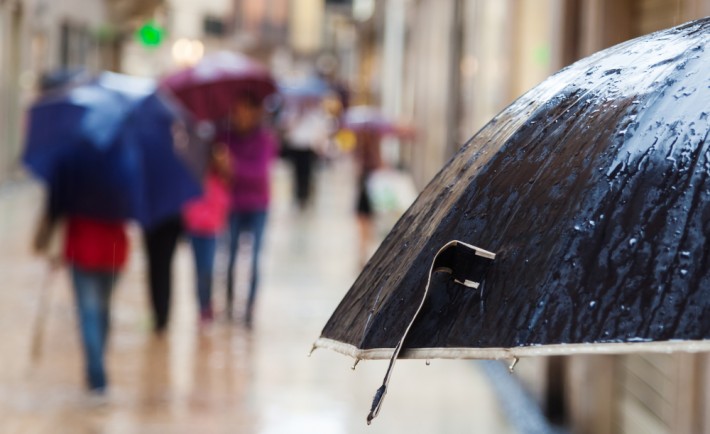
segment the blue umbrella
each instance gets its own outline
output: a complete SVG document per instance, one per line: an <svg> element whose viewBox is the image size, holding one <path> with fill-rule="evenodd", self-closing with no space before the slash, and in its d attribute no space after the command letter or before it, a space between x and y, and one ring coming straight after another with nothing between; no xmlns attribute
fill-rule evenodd
<svg viewBox="0 0 710 434"><path fill-rule="evenodd" d="M299 100L316 99L323 98L330 90L330 85L324 80L316 76L307 76L309 77L294 79L282 80L278 85L279 92L287 99Z"/></svg>
<svg viewBox="0 0 710 434"><path fill-rule="evenodd" d="M198 178L190 169L180 150L196 144L176 143L174 131L178 129L187 130L189 126L186 119L173 104L157 91L154 81L112 73L103 73L91 81L52 92L39 100L30 109L28 130L23 160L30 170L48 184L53 212L76 214L107 220L135 219L146 227L178 212L185 201L201 193Z"/></svg>

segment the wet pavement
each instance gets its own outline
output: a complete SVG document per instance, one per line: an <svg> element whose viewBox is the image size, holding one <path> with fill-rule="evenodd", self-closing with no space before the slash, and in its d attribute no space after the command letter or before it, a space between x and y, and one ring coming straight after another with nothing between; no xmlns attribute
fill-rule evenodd
<svg viewBox="0 0 710 434"><path fill-rule="evenodd" d="M198 329L192 277L192 258L187 243L181 243L174 263L176 280L170 331L160 339L151 333L144 280L145 274L138 230L132 228L133 251L129 264L118 282L113 307L113 326L107 364L111 385L106 402L100 403L87 397L83 389L80 349L67 273L63 270L50 273L43 261L31 255L29 244L33 225L41 204L41 187L25 182L0 187L0 428L7 433L245 433L273 434L290 433L513 433L483 369L469 361L398 361L381 414L369 428L364 421L373 395L385 373L386 361L364 361L352 372L352 359L322 349L306 357L315 338L359 271L352 171L347 162L335 162L319 172L314 208L302 215L291 207L288 171L281 165L275 173L274 202L269 218L263 261L262 283L253 331L223 319L225 268L223 253L217 259L215 300L219 317L208 331ZM43 330L41 352L33 358L30 345L37 329L39 305L43 295L50 301L41 326ZM245 282L238 274L238 308L243 305ZM246 256L242 253L238 267L244 269Z"/></svg>

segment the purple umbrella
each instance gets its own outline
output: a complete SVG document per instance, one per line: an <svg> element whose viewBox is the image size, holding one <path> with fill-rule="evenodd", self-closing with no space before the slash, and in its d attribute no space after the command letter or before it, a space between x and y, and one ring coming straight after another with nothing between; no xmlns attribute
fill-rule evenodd
<svg viewBox="0 0 710 434"><path fill-rule="evenodd" d="M243 55L226 51L219 51L206 56L194 66L179 71L164 78L162 85L168 89L200 120L215 120L225 117L229 112L235 100L245 95L249 95L261 99L275 92L276 88L275 82L269 70L255 60Z"/></svg>
<svg viewBox="0 0 710 434"><path fill-rule="evenodd" d="M361 106L354 106L347 109L343 116L342 123L342 128L350 130L356 133L361 132L369 131L377 133L381 135L393 135L403 137L413 134L413 129L399 124L382 113L377 107L363 105Z"/></svg>

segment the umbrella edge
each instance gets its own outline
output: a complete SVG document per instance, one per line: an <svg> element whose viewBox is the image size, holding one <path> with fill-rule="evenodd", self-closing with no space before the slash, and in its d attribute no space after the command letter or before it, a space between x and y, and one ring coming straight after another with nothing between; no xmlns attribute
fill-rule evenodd
<svg viewBox="0 0 710 434"><path fill-rule="evenodd" d="M706 352L710 351L710 340L691 340L687 341L622 342L567 344L559 344L510 348L438 348L416 349L403 349L398 358L403 359L465 359L498 360L539 356L551 356L585 354L624 354L639 353ZM394 353L394 348L359 349L353 345L330 339L321 337L314 343L314 348L328 349L359 360L375 360L390 359Z"/></svg>

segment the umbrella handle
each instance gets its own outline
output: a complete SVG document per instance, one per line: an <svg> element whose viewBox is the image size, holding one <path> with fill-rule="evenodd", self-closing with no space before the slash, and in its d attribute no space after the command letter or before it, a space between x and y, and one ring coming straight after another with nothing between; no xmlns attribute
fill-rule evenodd
<svg viewBox="0 0 710 434"><path fill-rule="evenodd" d="M370 411L367 417L368 426L378 414L387 391L387 387L392 374L394 365L401 351L407 335L423 307L429 291L432 274L436 272L445 272L451 274L454 281L467 287L478 288L490 264L495 258L495 254L475 246L453 239L440 248L434 257L428 274L426 286L420 304L395 348L391 358L382 384L375 394Z"/></svg>

